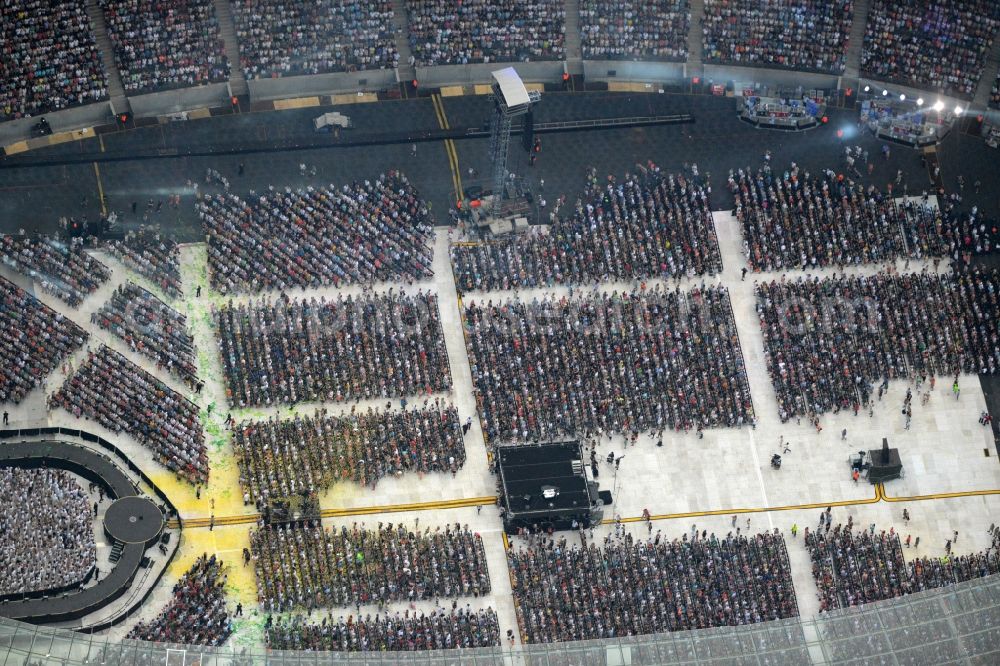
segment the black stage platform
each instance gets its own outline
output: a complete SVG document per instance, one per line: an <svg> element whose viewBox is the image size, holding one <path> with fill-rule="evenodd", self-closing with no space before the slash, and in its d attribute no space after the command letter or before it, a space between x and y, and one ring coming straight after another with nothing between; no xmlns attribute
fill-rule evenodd
<svg viewBox="0 0 1000 666"><path fill-rule="evenodd" d="M510 533L516 533L518 528L567 529L574 520L585 526L600 521L601 512L596 483L588 482L579 442L573 441L531 446L511 446L498 448L498 467L502 483L505 529Z"/></svg>
<svg viewBox="0 0 1000 666"><path fill-rule="evenodd" d="M873 484L901 478L903 470L901 459L898 449L889 447L887 438L882 439L882 448L868 451L869 461L867 467L867 478Z"/></svg>
<svg viewBox="0 0 1000 666"><path fill-rule="evenodd" d="M33 468L44 467L67 470L103 487L112 498L127 498L143 502L141 511L150 518L142 520L143 530L137 534L144 535L149 533L146 524L163 525L154 517L161 512L151 501L135 497L137 491L127 476L108 458L82 446L56 441L22 441L14 442L7 440L0 445L0 465ZM119 562L96 585L80 590L66 592L55 595L29 598L0 603L0 616L36 623L49 623L77 619L103 607L126 592L140 567L147 546L145 542L126 543ZM130 503L122 505L124 521L128 522L129 508L135 508ZM128 528L123 528L122 533L129 534ZM112 507L124 500L120 499Z"/></svg>
<svg viewBox="0 0 1000 666"><path fill-rule="evenodd" d="M111 538L126 544L141 544L152 545L158 538L162 530L164 521L162 513L155 503L147 498L133 496L118 499L107 509L104 519L104 525L105 531Z"/></svg>

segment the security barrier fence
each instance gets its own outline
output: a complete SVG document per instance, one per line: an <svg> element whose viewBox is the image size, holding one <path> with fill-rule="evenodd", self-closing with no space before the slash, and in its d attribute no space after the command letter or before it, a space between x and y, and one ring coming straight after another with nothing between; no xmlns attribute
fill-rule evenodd
<svg viewBox="0 0 1000 666"><path fill-rule="evenodd" d="M895 666L945 664L983 665L1000 663L1000 576L993 576L860 607L830 612L808 620L794 619L742 626L546 645L464 650L392 653L285 652L243 647L205 648L200 646L155 644L129 640L111 641L101 636L40 627L0 618L0 666L99 664L105 666L226 666L330 664L401 665L608 666L667 664L743 664L800 666L806 664L883 664Z"/></svg>

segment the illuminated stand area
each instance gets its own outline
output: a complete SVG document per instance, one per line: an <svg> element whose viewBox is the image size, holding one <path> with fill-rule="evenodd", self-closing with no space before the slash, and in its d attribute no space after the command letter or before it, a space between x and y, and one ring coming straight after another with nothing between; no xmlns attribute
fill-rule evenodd
<svg viewBox="0 0 1000 666"><path fill-rule="evenodd" d="M800 86L796 88L773 88L759 85L739 84L734 88L737 98L737 107L740 119L760 128L788 130L802 130L816 127L825 113L827 105L827 95L825 91L817 89L805 90Z"/></svg>
<svg viewBox="0 0 1000 666"><path fill-rule="evenodd" d="M860 116L860 122L869 128L878 138L915 147L934 145L942 140L951 129L955 121L966 109L959 103L953 107L940 99L932 103L920 96L914 98L903 93L896 94L885 88L880 89L867 85L863 88Z"/></svg>

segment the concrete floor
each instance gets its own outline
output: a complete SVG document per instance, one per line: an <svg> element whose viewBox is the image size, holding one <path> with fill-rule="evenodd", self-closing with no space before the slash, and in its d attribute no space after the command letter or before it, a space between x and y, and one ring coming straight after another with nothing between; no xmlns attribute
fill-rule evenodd
<svg viewBox="0 0 1000 666"><path fill-rule="evenodd" d="M992 453L989 433L976 422L986 403L975 376L963 377L961 399L952 399L949 386L939 384L929 404L914 414L914 426L907 432L896 409L906 391L906 381L894 382L873 415L824 415L819 435L810 424L781 423L765 366L751 279L740 281L741 247L738 228L728 211L715 215L725 271L709 280L726 286L730 292L758 420L756 428L706 430L701 441L693 434L670 433L661 450L644 434L636 445L625 450L622 437L605 438L597 447L601 459L609 450L625 456L617 475L608 466L599 478L604 488L615 488L614 516L636 520L646 508L656 517L653 527L668 537L680 536L694 525L722 534L730 530L734 512L741 528L753 531L778 528L786 532L800 610L806 617L817 613L818 605L807 552L788 532L792 524L813 525L821 508L836 503L835 520L877 525L921 536L921 547L906 552L915 556L944 554L944 541L956 529L961 534L955 553L986 548L986 528L1000 510L998 494L897 502L878 501L875 487L851 481L846 456L859 449L878 446L884 436L900 449L907 477L886 485L885 494L892 498L1000 489L1000 466ZM489 598L462 600L478 607L491 604L499 614L502 632L516 625L499 518L495 506L440 509L432 506L446 500L488 498L496 492L477 418L466 441L468 461L455 477L410 474L381 481L375 489L339 483L322 496L322 508L342 510L346 515L324 521L332 526L357 521L416 521L423 525L465 522L484 537L493 591ZM207 382L201 396L190 395L203 407L212 473L198 500L191 485L181 481L154 462L148 451L128 437L117 436L91 423L81 423L61 409L47 415L45 423L86 428L116 443L166 491L185 519L246 515L250 524L252 507L244 507L228 431L221 427L226 412L221 372L208 310L223 299L207 288L204 247L193 244L182 249L183 292L194 295L196 283L204 286L201 300L189 296L173 305L186 314L196 342L200 375ZM180 554L135 620L151 618L169 598L172 585L200 553L214 551L231 564L228 586L233 604L240 600L245 608L234 638L237 644L259 645L263 618L255 609L256 592L251 568L242 567L239 555L248 542L249 523L214 528L188 528L182 533ZM456 294L447 257L449 231L439 229L435 241L434 279L405 289L432 288L437 293L455 388L442 397L456 405L461 422L476 411ZM90 325L89 316L124 278L139 279L103 253L100 258L113 268L113 279L74 311L43 293L40 298L90 331L98 339L186 394L191 393L112 337ZM44 414L44 394L56 391L62 378L58 369L41 390L10 412L13 426L37 423ZM791 446L780 471L771 470L768 461L782 440ZM287 408L236 411L237 418L258 418L290 412ZM124 636L132 622L112 630L111 637ZM323 405L332 412L349 409L351 404ZM903 507L913 516L908 526L900 521ZM647 529L638 521L627 524L640 535ZM298 405L293 411L309 412L319 405ZM869 274L879 267L865 266L853 270ZM848 430L847 442L840 441L843 428Z"/></svg>
<svg viewBox="0 0 1000 666"><path fill-rule="evenodd" d="M821 509L834 504L834 520L876 525L921 537L920 548L906 550L907 556L942 556L945 539L958 529L957 554L987 547L986 529L1000 514L1000 494L972 494L982 490L1000 491L1000 466L989 433L976 422L986 403L976 376L962 377L959 401L940 383L927 406L915 406L913 428L905 430L898 410L907 382L895 381L872 415L824 415L820 434L806 422L781 424L764 361L762 340L754 308L752 274L741 282L741 232L725 209L715 216L724 264L723 274L705 280L725 285L730 293L758 421L755 428L706 430L703 439L673 432L660 450L645 436L625 451L620 436L600 443L597 454L626 453L616 477L610 468L602 468L601 487L615 489L613 513L629 521L648 509L656 517L652 526L671 539L691 530L692 523L716 533L728 532L735 513L742 528L785 530L801 614L815 615L818 605L806 548L790 536L790 525L815 525ZM230 436L222 424L228 412L210 311L225 300L208 287L204 246L196 243L181 248L184 299L172 305L187 316L205 389L197 396L111 335L90 325L89 317L124 279L131 279L172 301L103 252L97 255L114 270L112 279L74 311L37 289L31 292L52 308L66 314L92 334L91 347L104 342L201 406L212 476L197 499L195 489L156 463L142 445L59 410L47 414L44 400L65 378L60 368L19 406L9 408L13 427L46 424L85 428L117 444L167 493L185 519L206 524L208 517L244 517L245 523L214 528L191 527L183 531L179 554L139 617L153 617L168 599L173 584L201 552L218 552L231 566L228 584L231 601L245 604L245 616L236 620L235 644L261 646L263 617L254 610L256 595L252 570L242 567L239 556L254 520L251 507L244 506ZM700 120L695 126L601 132L583 141L576 135L549 136L533 177L546 178L546 192L576 194L587 166L619 174L650 156L673 171L692 159L720 185L727 168L756 163L765 146L773 147L776 164L793 159L810 170L833 164L843 145L824 127L812 135L760 133L734 120L732 109L716 100L696 99ZM460 601L497 609L503 634L516 626L499 519L495 506L474 507L497 491L477 418L466 439L468 461L455 477L410 474L382 481L373 489L338 483L322 496L322 507L343 512L326 523L420 520L421 526L466 522L484 537L493 588L491 598ZM202 177L206 166L234 171L237 158L163 160L134 168L125 162L101 170L106 192L121 210L132 200L183 192L185 199L171 224L189 241L199 237L186 181ZM90 198L82 208L93 209L94 169L54 166L58 192L31 179L48 172L28 167L2 172L3 187L24 187L0 205L0 229L17 228L34 208L44 218L78 209L81 192ZM432 288L438 295L454 388L441 396L456 406L462 423L476 411L458 304L447 253L449 230L439 229L435 240L434 279L404 289ZM873 486L851 482L846 457L859 449L877 447L884 436L901 451L906 477L887 484L882 498ZM408 146L333 151L316 159L333 182L408 162ZM990 156L964 135L948 138L943 169L982 172L993 199L1000 171L985 172ZM430 144L414 168L442 218L451 181L442 150ZM247 188L271 181L297 186L298 153L248 162ZM452 125L478 118L480 99L446 100ZM482 146L469 140L457 144L461 168L487 169ZM882 171L895 174L897 159L915 184L921 176L916 156L894 148L893 161ZM311 411L320 405L299 405L294 408L239 410L235 418L257 418ZM767 462L782 441L791 445L780 471L772 470ZM434 508L443 501L462 499L467 507ZM653 112L681 103L658 97ZM554 94L553 115L571 102ZM1 266L0 273L25 287L28 283ZM622 100L613 100L606 111L622 114ZM719 208L725 208L728 194L716 187ZM626 522L628 529L646 532L640 522ZM112 637L122 637L130 626L112 629ZM333 414L350 405L322 405ZM906 507L913 519L905 526L900 516ZM81 349L72 359L77 367L87 353ZM866 266L851 270L869 274L880 267ZM335 294L332 289L308 291L308 295ZM202 285L202 298L194 299L195 285ZM913 261L907 270L918 271L924 266ZM965 164L950 155L968 154ZM703 280L682 282L686 289Z"/></svg>

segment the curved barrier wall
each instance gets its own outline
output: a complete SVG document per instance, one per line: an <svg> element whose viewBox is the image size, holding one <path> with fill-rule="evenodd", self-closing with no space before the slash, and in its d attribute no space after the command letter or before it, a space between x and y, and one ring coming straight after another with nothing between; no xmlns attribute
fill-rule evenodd
<svg viewBox="0 0 1000 666"><path fill-rule="evenodd" d="M47 427L0 431L0 464L31 468L41 466L68 470L104 488L112 499L140 494L132 481L119 467L127 467L150 486L169 514L177 515L176 509L164 493L116 447L99 436L77 429ZM148 544L125 544L120 560L96 585L81 589L71 586L64 590L50 590L28 595L9 595L0 602L0 615L6 614L21 619L48 623L78 619L104 607L127 592L139 570ZM89 448L61 441L61 438L77 439L96 444L108 453L102 453ZM156 583L121 614L126 616L147 599ZM157 583L176 553L176 548L156 575ZM87 631L101 630L114 621L110 620L104 623L88 626Z"/></svg>
<svg viewBox="0 0 1000 666"><path fill-rule="evenodd" d="M57 438L66 437L77 439L96 444L117 458L117 463L127 468L153 490L156 496L167 508L168 517L176 518L183 528L183 524L175 506L170 500L148 476L145 472L134 463L118 448L100 436L78 429L58 427L31 428L0 430L0 447L4 444L4 440L45 437Z"/></svg>
<svg viewBox="0 0 1000 666"><path fill-rule="evenodd" d="M247 79L251 102L288 98L327 95L358 92L373 92L387 89L397 85L396 69L376 69L353 72L344 72L276 78Z"/></svg>
<svg viewBox="0 0 1000 666"><path fill-rule="evenodd" d="M945 663L994 664L1000 662L1000 574L862 607L831 612L809 620L792 619L745 626L526 647L398 653L364 653L286 652L239 648L205 648L200 646L155 644L129 640L109 641L87 635L0 619L0 665L17 666L33 663L72 665L94 663L133 666L152 664L199 664L203 666L248 666L252 664L364 664L368 665L423 664L529 665L686 664L719 662L782 665L870 663L907 664L932 664Z"/></svg>
<svg viewBox="0 0 1000 666"><path fill-rule="evenodd" d="M432 67L416 66L416 78L421 86L430 87L457 85L491 84L493 80L491 75L493 71L513 66L525 83L560 82L565 65L564 61L552 60L550 61L513 62L480 63L463 65L437 65Z"/></svg>

